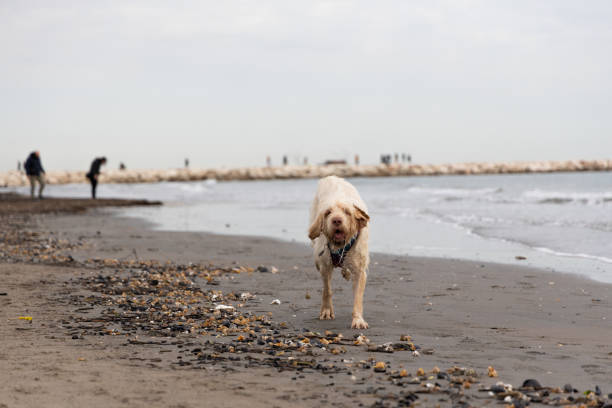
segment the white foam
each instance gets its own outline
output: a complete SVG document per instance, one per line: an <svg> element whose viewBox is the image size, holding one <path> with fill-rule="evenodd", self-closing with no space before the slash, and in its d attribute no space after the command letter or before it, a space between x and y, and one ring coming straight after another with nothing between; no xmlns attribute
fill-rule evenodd
<svg viewBox="0 0 612 408"><path fill-rule="evenodd" d="M612 258L581 253L572 253L557 251L548 248L542 247L532 247L536 250L545 253L557 256L564 257L585 259L607 263L612 264Z"/></svg>
<svg viewBox="0 0 612 408"><path fill-rule="evenodd" d="M608 202L612 204L612 192L574 192L550 191L536 189L526 191L521 195L529 202L552 202L557 201L560 203L574 203L594 205L600 205Z"/></svg>
<svg viewBox="0 0 612 408"><path fill-rule="evenodd" d="M459 188L431 188L427 187L413 186L414 187L409 187L406 191L417 194L426 194L440 196L462 196L483 195L494 194L502 192L502 189L498 188L463 189Z"/></svg>

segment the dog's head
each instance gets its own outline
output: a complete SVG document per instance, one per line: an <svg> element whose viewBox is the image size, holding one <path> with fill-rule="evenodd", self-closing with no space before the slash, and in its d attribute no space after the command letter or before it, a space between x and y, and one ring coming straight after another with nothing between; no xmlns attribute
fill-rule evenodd
<svg viewBox="0 0 612 408"><path fill-rule="evenodd" d="M340 203L336 203L320 213L310 227L309 232L309 238L313 240L322 234L326 236L331 245L335 247L339 247L343 246L359 231L366 226L370 218L367 213L355 205L350 206Z"/></svg>

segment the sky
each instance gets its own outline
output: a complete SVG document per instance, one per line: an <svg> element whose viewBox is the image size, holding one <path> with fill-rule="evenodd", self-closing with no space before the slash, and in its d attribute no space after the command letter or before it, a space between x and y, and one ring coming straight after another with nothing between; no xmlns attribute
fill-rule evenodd
<svg viewBox="0 0 612 408"><path fill-rule="evenodd" d="M0 171L11 170L33 150L39 149L46 170L87 169L94 156L105 155L113 169L122 161L129 168L180 168L187 156L193 167L229 167L263 165L268 154L277 165L285 154L293 164L306 156L311 164L330 159L352 159L358 153L362 163L377 163L381 153L410 153L415 163L612 158L612 2L605 0L584 2L560 0L458 0L302 1L280 0L242 1L40 1L0 0Z"/></svg>

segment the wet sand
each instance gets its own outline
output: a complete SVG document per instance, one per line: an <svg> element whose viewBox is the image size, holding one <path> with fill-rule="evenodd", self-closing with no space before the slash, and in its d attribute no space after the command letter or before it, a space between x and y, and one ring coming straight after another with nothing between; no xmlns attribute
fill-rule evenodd
<svg viewBox="0 0 612 408"><path fill-rule="evenodd" d="M0 302L2 314L0 361L0 407L33 406L240 406L346 406L407 406L403 392L423 385L396 384L388 374L405 368L412 379L420 367L430 374L433 368L468 367L480 374L466 403L473 406L498 405L494 399L479 399L488 393L476 391L500 381L520 386L526 378L536 378L543 386L562 387L568 383L581 392L599 386L604 394L612 392L612 286L568 275L515 266L373 254L364 303L370 330L351 330L351 286L337 272L333 280L336 320L318 321L321 285L307 246L264 238L153 231L143 221L112 216L112 211L98 209L83 213L35 216L23 228L54 239L59 252L75 260L63 264L31 257L25 261L6 255L0 264ZM369 351L367 346L344 345L337 355L317 348L308 357L320 365L339 367L343 370L305 369L297 372L277 367L283 356L277 356L274 364L255 363L234 353L219 353L219 360L195 361L190 350L205 348L204 341L223 342L223 338L186 333L168 337L166 344L147 336L145 344L129 342L124 335L97 335L90 329L77 331L75 321L93 322L100 312L122 309L88 301L93 292L76 280L92 282L94 276L119 274L119 269L94 265L92 258L117 260L123 262L149 260L218 265L228 268L242 266L241 273L225 273L216 278L213 287L195 276L193 280L203 288L256 295L242 307L250 313L270 316L272 327L278 327L279 337L308 332L341 334L348 340L363 332L373 344L398 343L401 335L410 335L420 352L418 356L407 350L384 353ZM456 405L450 395L419 394L419 406ZM374 362L387 362L386 374L373 371ZM244 271L261 265L279 272ZM489 365L499 373L497 379L486 376ZM21 316L32 316L32 322L17 319ZM279 298L280 305L269 304Z"/></svg>

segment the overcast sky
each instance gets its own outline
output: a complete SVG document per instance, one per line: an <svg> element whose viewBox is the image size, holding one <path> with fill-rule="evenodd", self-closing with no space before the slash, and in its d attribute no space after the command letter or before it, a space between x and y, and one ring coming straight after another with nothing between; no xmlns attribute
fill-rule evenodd
<svg viewBox="0 0 612 408"><path fill-rule="evenodd" d="M360 154L362 162L375 163L383 152L409 152L419 163L588 158L612 158L612 1L517 0L447 1L288 1L40 1L0 0L0 171L12 169L33 149L39 149L47 169L86 169L94 156L105 154L114 169L121 160L130 168L179 167L187 156L195 167L261 165L269 154L277 164L284 153L292 160L307 155L311 163Z"/></svg>

